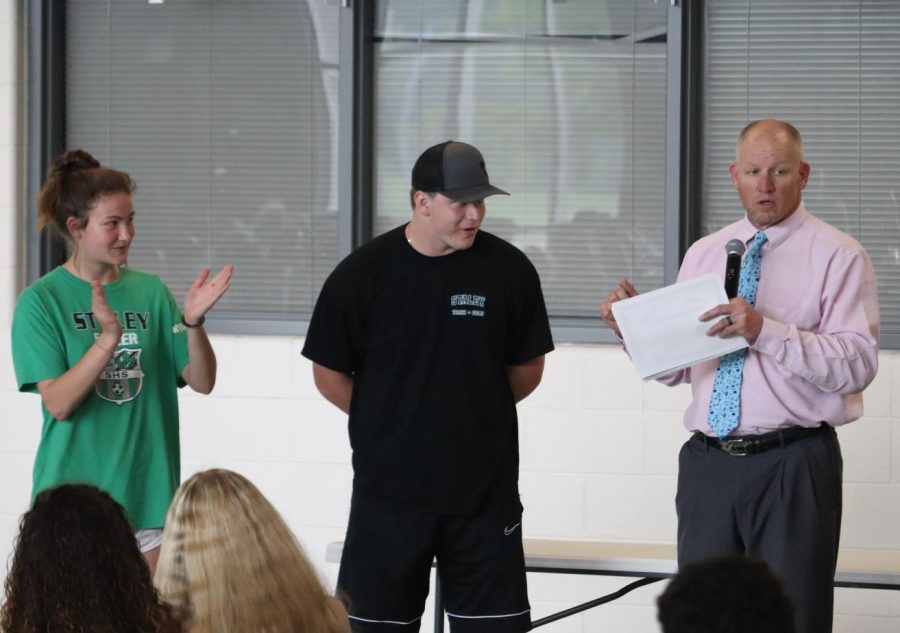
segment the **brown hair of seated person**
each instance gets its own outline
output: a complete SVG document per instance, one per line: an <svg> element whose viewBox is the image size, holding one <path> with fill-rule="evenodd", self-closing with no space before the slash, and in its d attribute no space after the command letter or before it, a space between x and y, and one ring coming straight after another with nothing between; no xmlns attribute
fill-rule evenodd
<svg viewBox="0 0 900 633"><path fill-rule="evenodd" d="M295 537L275 508L249 480L233 471L214 469L195 474L179 487L169 509L155 581L162 598L172 605L189 633L346 633L350 631L347 615L340 603L327 593Z"/></svg>
<svg viewBox="0 0 900 633"><path fill-rule="evenodd" d="M5 600L0 613L0 631L7 633L121 633L125 631L137 633L173 633L179 630L177 621L158 597L123 508L105 492L93 486L82 484L65 484L39 492L30 510L23 515L10 570L5 582Z"/></svg>

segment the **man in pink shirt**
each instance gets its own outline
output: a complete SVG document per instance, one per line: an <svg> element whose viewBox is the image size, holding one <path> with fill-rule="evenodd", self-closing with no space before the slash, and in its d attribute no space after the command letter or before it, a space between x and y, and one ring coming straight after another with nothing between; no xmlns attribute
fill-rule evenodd
<svg viewBox="0 0 900 633"><path fill-rule="evenodd" d="M834 429L862 416L862 391L877 374L879 319L875 274L869 257L857 241L807 212L800 198L810 173L798 131L787 122L763 120L750 123L740 134L730 176L746 211L746 217L694 243L685 255L678 281L713 272L721 275L726 265L725 243L738 238L750 251L755 240L761 244L755 304L741 295L698 316L709 323L708 336L742 336L750 343L737 378L740 390L731 410L737 409L736 427L720 438L709 423L721 399L713 397L719 358L661 377L664 384L692 383L692 401L685 413L684 424L693 434L680 451L677 497L679 565L737 552L766 561L781 579L796 608L797 633L831 632L834 577L841 521L842 456ZM638 293L624 278L601 305L601 315L619 336L610 304Z"/></svg>

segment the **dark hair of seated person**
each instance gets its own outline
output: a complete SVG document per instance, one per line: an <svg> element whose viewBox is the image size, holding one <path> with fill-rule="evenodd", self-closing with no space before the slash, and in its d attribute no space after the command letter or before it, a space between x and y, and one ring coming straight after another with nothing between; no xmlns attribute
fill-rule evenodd
<svg viewBox="0 0 900 633"><path fill-rule="evenodd" d="M793 605L785 594L781 582L764 562L736 555L686 565L680 570L657 600L658 618L664 633L796 633L793 618Z"/></svg>
<svg viewBox="0 0 900 633"><path fill-rule="evenodd" d="M176 619L158 597L123 508L105 492L93 486L80 484L66 484L39 492L30 509L22 517L12 562L5 584L5 597L0 613L0 630L4 633L73 633L77 632L106 633L174 633L180 629Z"/></svg>

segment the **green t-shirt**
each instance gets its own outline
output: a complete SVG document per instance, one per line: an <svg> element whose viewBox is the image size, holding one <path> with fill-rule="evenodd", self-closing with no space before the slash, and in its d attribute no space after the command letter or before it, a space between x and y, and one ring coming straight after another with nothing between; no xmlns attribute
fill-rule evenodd
<svg viewBox="0 0 900 633"><path fill-rule="evenodd" d="M119 280L104 286L108 305L116 312L124 330L115 353L90 392L67 421L58 421L42 406L44 422L33 473L33 496L44 489L62 483L87 482L108 491L126 510L135 530L163 527L166 512L180 479L180 454L177 388L183 384L180 375L188 361L186 329L180 324L180 312L174 299L159 277L122 268ZM58 377L78 362L102 331L92 314L91 285L59 266L26 289L17 301L12 327L12 351L19 391L37 392L37 382Z"/></svg>

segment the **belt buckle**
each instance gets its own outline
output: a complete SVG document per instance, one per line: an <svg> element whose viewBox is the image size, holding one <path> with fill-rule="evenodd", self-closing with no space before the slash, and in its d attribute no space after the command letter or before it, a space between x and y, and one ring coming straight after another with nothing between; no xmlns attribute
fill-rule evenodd
<svg viewBox="0 0 900 633"><path fill-rule="evenodd" d="M746 456L750 454L749 449L749 442L740 438L735 439L720 440L719 447L731 456Z"/></svg>

